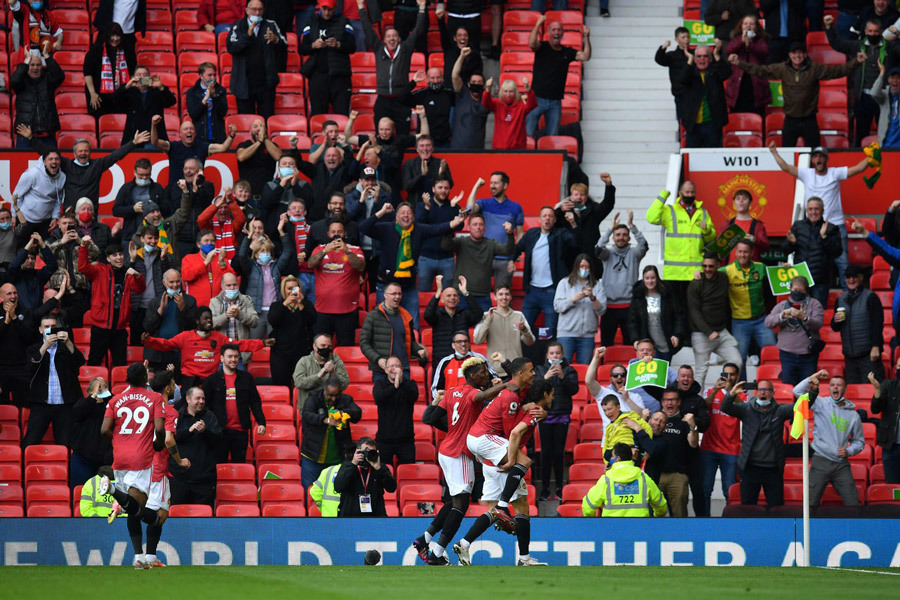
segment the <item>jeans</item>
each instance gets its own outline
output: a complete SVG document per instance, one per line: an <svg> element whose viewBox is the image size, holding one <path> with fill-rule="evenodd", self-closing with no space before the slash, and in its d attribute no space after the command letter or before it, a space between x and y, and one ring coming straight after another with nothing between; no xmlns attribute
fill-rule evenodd
<svg viewBox="0 0 900 600"><path fill-rule="evenodd" d="M229 31L231 27L231 24L220 24L215 26L215 31L214 33L217 37L221 32L228 31Z"/></svg>
<svg viewBox="0 0 900 600"><path fill-rule="evenodd" d="M417 288L412 287L401 287L402 291L402 295L400 305L409 312L412 318L414 329L419 330L419 298ZM376 302L381 303L384 299L384 283L378 282L376 285ZM411 360L416 357L410 357Z"/></svg>
<svg viewBox="0 0 900 600"><path fill-rule="evenodd" d="M433 282L436 275L443 275L443 286L449 286L453 278L455 265L453 258L436 259L424 256L420 256L417 261L417 268L418 272L417 287L418 291L423 292L429 292L433 290Z"/></svg>
<svg viewBox="0 0 900 600"><path fill-rule="evenodd" d="M783 351L779 351L780 360L782 365L781 380L784 383L795 385L812 374L817 370L818 354L797 354Z"/></svg>
<svg viewBox="0 0 900 600"><path fill-rule="evenodd" d="M312 17L315 13L316 7L314 3L313 5L301 8L296 11L296 20L295 22L296 32L298 39L298 44L303 30L309 23Z"/></svg>
<svg viewBox="0 0 900 600"><path fill-rule="evenodd" d="M483 312L487 312L492 306L491 300L490 296L478 296L470 295L470 299L474 302L481 308Z"/></svg>
<svg viewBox="0 0 900 600"><path fill-rule="evenodd" d="M301 456L301 483L305 490L316 481L321 473L328 466L319 463L304 456Z"/></svg>
<svg viewBox="0 0 900 600"><path fill-rule="evenodd" d="M718 337L714 340L710 340L708 336L700 331L691 333L693 351L695 359L695 380L700 383L701 389L705 389L706 374L709 367L709 356L714 351L726 361L742 367L742 362L737 341L725 328L718 332Z"/></svg>
<svg viewBox="0 0 900 600"><path fill-rule="evenodd" d="M311 303L315 304L315 277L314 273L300 272L298 278L300 282L303 296L308 299Z"/></svg>
<svg viewBox="0 0 900 600"><path fill-rule="evenodd" d="M523 299L522 312L536 336L545 339L551 339L555 337L555 333L558 317L553 305L553 301L555 294L555 286L551 286L544 288L540 288L531 286ZM535 322L540 312L544 312L544 320L547 331L546 335L541 335L536 328Z"/></svg>
<svg viewBox="0 0 900 600"><path fill-rule="evenodd" d="M700 460L703 471L704 489L707 513L709 513L711 501L715 480L715 475L717 470L721 471L721 483L723 496L727 501L729 488L736 482L736 471L737 455L733 455L710 451L700 450Z"/></svg>
<svg viewBox="0 0 900 600"><path fill-rule="evenodd" d="M858 18L858 14L841 11L839 11L834 24L834 28L840 39L847 40L851 39L851 35L850 28L854 25Z"/></svg>
<svg viewBox="0 0 900 600"><path fill-rule="evenodd" d="M900 443L895 443L890 450L883 450L882 458L886 483L900 484Z"/></svg>
<svg viewBox="0 0 900 600"><path fill-rule="evenodd" d="M848 252L848 234L845 223L841 223L838 227L841 238L842 251L841 255L835 258L834 261L837 268L840 286L844 291L848 291L844 277L844 273L849 265ZM827 286L830 282L817 282L820 284L825 284ZM823 303L823 309L828 307Z"/></svg>
<svg viewBox="0 0 900 600"><path fill-rule="evenodd" d="M102 464L95 463L76 453L70 455L69 472L69 485L74 488L77 485L83 485L89 479L96 475L99 468Z"/></svg>
<svg viewBox="0 0 900 600"><path fill-rule="evenodd" d="M822 306L823 310L827 310L828 298L830 289L828 283L817 283L817 284L808 289L809 296L819 301Z"/></svg>
<svg viewBox="0 0 900 600"><path fill-rule="evenodd" d="M564 356L568 362L573 363L573 355L577 355L577 360L574 364L590 364L594 348L594 341L593 337L561 337L557 340L562 344Z"/></svg>
<svg viewBox="0 0 900 600"><path fill-rule="evenodd" d="M538 11L542 13L546 11L547 0L532 0L530 11ZM553 0L552 2L553 10L555 11L568 10L568 0Z"/></svg>
<svg viewBox="0 0 900 600"><path fill-rule="evenodd" d="M16 135L15 148L18 149L29 149L33 147L30 140L21 136Z"/></svg>
<svg viewBox="0 0 900 600"><path fill-rule="evenodd" d="M367 51L365 35L361 20L349 20L349 23L353 29L353 35L356 45L356 52L363 52Z"/></svg>
<svg viewBox="0 0 900 600"><path fill-rule="evenodd" d="M764 325L765 316L754 319L732 319L732 335L737 340L739 353L744 364L746 363L752 339L761 347L775 345L777 341L774 332ZM745 366L741 372L745 373Z"/></svg>
<svg viewBox="0 0 900 600"><path fill-rule="evenodd" d="M703 123L695 125L686 132L686 147L691 148L717 148L722 147L722 129L712 123Z"/></svg>
<svg viewBox="0 0 900 600"><path fill-rule="evenodd" d="M536 138L541 115L545 115L545 127L542 133L547 136L553 136L558 135L561 118L561 100L546 99L537 97L537 107L530 112L526 118L526 127L527 135L533 138Z"/></svg>
<svg viewBox="0 0 900 600"><path fill-rule="evenodd" d="M810 31L822 31L823 29L824 0L806 0L806 9Z"/></svg>

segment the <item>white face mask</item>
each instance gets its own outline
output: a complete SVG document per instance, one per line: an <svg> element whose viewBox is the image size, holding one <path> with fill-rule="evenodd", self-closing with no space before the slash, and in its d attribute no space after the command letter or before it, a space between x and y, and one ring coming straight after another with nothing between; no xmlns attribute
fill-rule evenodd
<svg viewBox="0 0 900 600"><path fill-rule="evenodd" d="M590 270L588 269L579 269L579 277L583 279L587 279L590 274Z"/></svg>
<svg viewBox="0 0 900 600"><path fill-rule="evenodd" d="M765 400L758 398L757 397L756 401L759 406L766 407L770 405L771 404L771 400Z"/></svg>

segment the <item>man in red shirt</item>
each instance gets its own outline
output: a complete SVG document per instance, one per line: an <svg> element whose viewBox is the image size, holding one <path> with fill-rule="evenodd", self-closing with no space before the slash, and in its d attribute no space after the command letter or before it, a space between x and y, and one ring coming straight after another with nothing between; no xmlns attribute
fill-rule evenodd
<svg viewBox="0 0 900 600"><path fill-rule="evenodd" d="M147 538L145 564L152 568L167 566L157 558L156 551L162 532L162 526L167 518L170 504L169 467L169 456L183 468L190 468L191 464L189 459L181 457L175 440L176 420L178 413L168 401L173 397L175 389L174 376L174 365L169 365L170 369L154 374L149 387L161 395L164 416L165 442L166 448L158 451L154 454L150 488L145 508L149 510L155 510L160 517L157 525L147 525Z"/></svg>
<svg viewBox="0 0 900 600"><path fill-rule="evenodd" d="M726 414L721 410L721 405L727 391L738 382L740 367L732 363L726 363L722 369L722 374L707 392L705 399L710 417L710 426L703 434L700 446L700 462L703 474L704 490L706 502L706 515L709 512L715 477L717 469L721 471L721 484L724 497L727 502L729 487L736 482L736 467L741 448L741 428L740 419ZM746 402L746 394L739 394L740 401Z"/></svg>
<svg viewBox="0 0 900 600"><path fill-rule="evenodd" d="M222 370L218 370L204 381L203 388L207 403L207 408L215 414L219 423L223 425L223 442L218 463L245 463L251 425L251 411L257 423L256 429L257 435L264 435L266 431L266 420L262 408L261 399L253 376L244 370L236 370L241 356L238 344L228 343L221 347Z"/></svg>
<svg viewBox="0 0 900 600"><path fill-rule="evenodd" d="M208 306L211 298L220 294L221 290L221 278L224 273L234 273L233 269L225 260L226 254L224 249L216 249L216 237L213 231L206 229L199 232L197 238L197 245L199 252L186 255L182 260L182 278L185 285L185 291L196 299L198 306Z"/></svg>
<svg viewBox="0 0 900 600"><path fill-rule="evenodd" d="M486 360L472 356L464 362L461 369L466 381L464 385L449 390L431 403L439 409L431 412L429 418L423 417L423 421L442 430L445 423L448 434L440 444L438 458L452 501L443 506L424 534L412 542L419 555L427 564L441 566L450 564L445 555L445 549L456 533L467 510L474 481L474 465L466 444L469 429L479 416L484 402L490 400L507 388L507 384L494 380L495 386L488 388L491 379ZM433 553L429 554L429 544L437 531L443 532L434 547ZM492 518L487 517L489 527Z"/></svg>
<svg viewBox="0 0 900 600"><path fill-rule="evenodd" d="M141 336L142 343L147 347L155 350L164 351L179 350L181 355L181 385L185 390L202 385L203 381L215 372L219 363L218 354L225 345L232 342L237 344L241 352L252 352L261 349L265 346L273 346L275 342L274 337L263 341L256 339L234 341L212 328L212 313L208 307L202 306L198 308L197 326L195 330L181 332L170 339L150 337L146 332Z"/></svg>
<svg viewBox="0 0 900 600"><path fill-rule="evenodd" d="M523 435L539 421L546 417L546 408L528 400L528 393L534 377L533 364L527 358L519 357L510 364L511 385L489 406L484 410L470 430L467 439L467 448L484 466L485 484L482 499L496 504L490 512L497 527L509 533L516 533L522 549L524 540L524 547L517 564L530 566L540 564L527 553L530 542L530 523L528 519L527 489L524 485L524 478L532 462L521 448L524 442ZM464 538L453 546L461 565L471 566L469 547L491 524L485 519L478 518ZM513 521L509 509L509 501L524 498L524 507L522 502L517 502L517 518ZM514 521L514 527L507 529L501 526ZM543 383L539 389L542 393L539 400L544 403ZM526 528L520 533L517 528L521 525ZM518 428L524 422L527 426ZM552 393L548 396L552 402Z"/></svg>
<svg viewBox="0 0 900 600"><path fill-rule="evenodd" d="M315 303L317 318L315 329L317 334L335 335L338 346L355 346L355 332L359 325L358 308L360 289L360 278L366 267L363 251L360 247L347 244L345 240L345 227L342 222L336 221L329 224L328 237L331 241L327 244L316 246L308 263L315 273L315 288L317 292Z"/></svg>
<svg viewBox="0 0 900 600"><path fill-rule="evenodd" d="M158 525L159 515L155 510L144 509L150 489L154 452L164 449L165 435L162 396L145 388L148 375L143 364L135 363L127 367L126 380L129 385L123 392L112 398L107 406L100 433L112 443L114 455L113 463L115 487L111 492L115 500L107 521L111 523L123 509L128 513L127 526L135 554L134 566L139 569L146 568L143 550L141 521L149 526ZM98 496L110 493L109 477L103 476L97 490Z"/></svg>

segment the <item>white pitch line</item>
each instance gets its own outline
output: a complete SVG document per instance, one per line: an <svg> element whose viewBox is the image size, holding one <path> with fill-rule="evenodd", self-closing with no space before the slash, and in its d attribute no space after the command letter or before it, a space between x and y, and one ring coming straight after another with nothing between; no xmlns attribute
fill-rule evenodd
<svg viewBox="0 0 900 600"><path fill-rule="evenodd" d="M856 569L836 567L818 567L818 568L830 570L836 570L853 572L875 574L894 576L900 576L900 572L890 572L870 570L860 569Z"/></svg>

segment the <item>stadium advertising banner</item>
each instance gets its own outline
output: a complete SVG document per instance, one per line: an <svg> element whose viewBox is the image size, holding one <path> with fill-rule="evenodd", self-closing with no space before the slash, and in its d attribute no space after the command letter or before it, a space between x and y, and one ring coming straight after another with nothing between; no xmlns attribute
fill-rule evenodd
<svg viewBox="0 0 900 600"><path fill-rule="evenodd" d="M784 236L790 230L796 180L781 170L768 149L724 148L716 151L685 151L685 178L695 183L697 190L697 198L709 212L714 220L717 232L722 232L728 220L735 216L732 199L735 191L742 189L748 190L752 197L750 212L753 217L764 221L769 236ZM790 163L796 163L796 153L780 149L782 157Z"/></svg>
<svg viewBox="0 0 900 600"><path fill-rule="evenodd" d="M748 566L792 566L803 559L801 522L793 519L587 519L538 518L532 520L531 553L551 565ZM166 522L158 552L168 565L361 565L366 550L378 549L387 565L415 565L418 558L410 543L431 521L424 518L383 519L173 518ZM0 559L3 565L50 565L91 566L131 564L132 552L124 522L108 525L103 519L9 519L0 519ZM811 527L811 562L815 566L900 567L900 534L895 521L871 519L813 519ZM474 565L513 565L516 560L516 539L491 529L471 547ZM465 519L460 531L465 532L473 520Z"/></svg>
<svg viewBox="0 0 900 600"><path fill-rule="evenodd" d="M464 191L464 202L476 180L480 177L488 182L493 171L504 171L511 177L507 195L522 205L526 215L537 215L541 206L559 201L565 165L562 151L532 151L527 153L507 152L465 153L437 152L436 156L447 158L455 184L451 196ZM168 181L168 158L162 152L133 152L111 167L102 177L100 191L101 214L109 215L119 187L134 177L134 162L145 156L153 163L151 174L154 180L165 186ZM21 174L28 167L39 164L39 158L36 153L28 151L0 151L0 201L9 202ZM240 178L235 154L230 152L211 155L206 162L205 177L214 184L217 192L224 186L231 186ZM479 192L479 197L490 197L487 185ZM99 150L94 153L95 158L107 153ZM407 153L406 159L415 157L415 153ZM71 152L63 152L67 156L71 156Z"/></svg>

